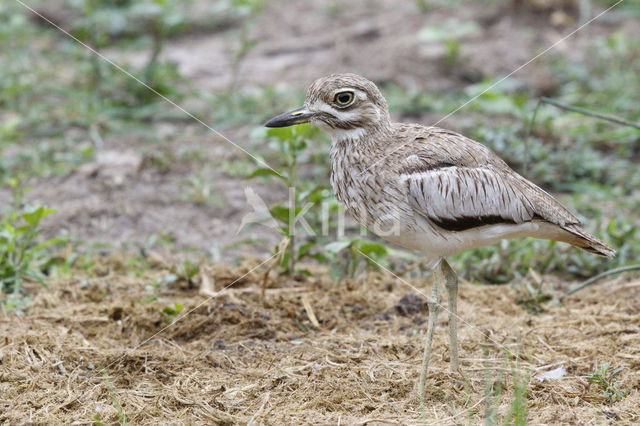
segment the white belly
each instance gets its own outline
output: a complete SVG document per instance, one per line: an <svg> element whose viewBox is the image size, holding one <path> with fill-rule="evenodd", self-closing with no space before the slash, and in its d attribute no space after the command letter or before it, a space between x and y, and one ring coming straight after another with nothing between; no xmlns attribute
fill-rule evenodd
<svg viewBox="0 0 640 426"><path fill-rule="evenodd" d="M543 239L562 239L562 231L554 225L547 223L534 221L520 224L506 224L488 225L457 232L446 231L431 225L426 219L418 219L420 232L411 234L401 234L396 238L387 238L388 240L404 247L422 252L427 259L436 263L441 259L467 250L494 244L504 239L510 239L526 237L533 237Z"/></svg>

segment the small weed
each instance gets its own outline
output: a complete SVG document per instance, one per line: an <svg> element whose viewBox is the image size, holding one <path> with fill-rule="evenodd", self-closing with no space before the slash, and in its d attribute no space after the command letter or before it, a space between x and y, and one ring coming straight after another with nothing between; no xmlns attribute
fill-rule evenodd
<svg viewBox="0 0 640 426"><path fill-rule="evenodd" d="M364 261L368 265L376 269L389 266L388 258L389 252L388 248L383 244L363 238L355 237L357 238L345 238L342 240L331 242L324 246L324 250L328 259L331 263L330 272L331 277L335 280L339 280L346 276L351 277L355 276L360 264Z"/></svg>
<svg viewBox="0 0 640 426"><path fill-rule="evenodd" d="M454 19L450 19L439 26L429 26L421 29L418 33L418 39L423 42L432 43L444 43L445 49L444 61L447 66L452 67L459 62L460 40L464 37L479 32L480 28L474 21L460 22ZM427 10L419 6L422 11Z"/></svg>
<svg viewBox="0 0 640 426"><path fill-rule="evenodd" d="M117 412L120 425L123 426L127 426L128 422L124 411L114 387L104 367L100 367L103 378L104 383L107 389L113 405ZM97 420L99 421L99 417Z"/></svg>
<svg viewBox="0 0 640 426"><path fill-rule="evenodd" d="M136 248L133 256L128 256L125 262L125 266L127 270L137 276L143 276L144 272L151 268L151 261L150 256L154 248L158 245L167 246L175 241L170 233L167 233L150 234L145 240L143 244Z"/></svg>
<svg viewBox="0 0 640 426"><path fill-rule="evenodd" d="M145 290L153 292L149 295L144 297L140 300L140 303L150 303L159 299L159 293L164 287L169 285L177 281L178 277L173 273L169 273L157 278L150 284L145 286Z"/></svg>
<svg viewBox="0 0 640 426"><path fill-rule="evenodd" d="M513 390L513 398L510 404L509 409L502 421L503 425L514 424L512 425L523 426L527 424L527 408L528 388L530 377L530 372L520 372L512 354L507 347L503 347L504 353L504 361L499 371L492 371L492 367L488 361L485 362L484 390L485 404L485 409L484 424L488 426L498 424L498 407L505 390L505 381L509 365L510 366ZM489 360L489 345L483 345L483 351L485 359Z"/></svg>
<svg viewBox="0 0 640 426"><path fill-rule="evenodd" d="M610 404L623 399L629 394L628 390L620 388L620 382L614 380L625 367L618 367L609 372L611 362L606 362L600 366L600 369L588 374L587 379L589 383L596 384L602 392L602 396L604 396L609 404Z"/></svg>
<svg viewBox="0 0 640 426"><path fill-rule="evenodd" d="M251 26L257 17L263 9L266 0L232 0L232 5L245 16L238 37L239 41L239 45L235 52L232 68L232 74L233 78L230 85L229 90L234 91L237 85L237 78L239 75L241 66L247 56L257 45L259 40L250 38L250 32Z"/></svg>
<svg viewBox="0 0 640 426"><path fill-rule="evenodd" d="M521 284L515 287L518 296L517 300L517 304L521 305L528 311L533 314L538 314L545 311L544 305L554 299L554 294L552 288L544 285L544 282L540 276L531 268L529 275L533 279L524 279Z"/></svg>
<svg viewBox="0 0 640 426"><path fill-rule="evenodd" d="M503 425L512 424L518 426L523 426L527 424L527 409L528 387L530 377L530 373L520 373L517 369L510 354L507 355L511 365L511 369L513 390L513 400L503 421Z"/></svg>
<svg viewBox="0 0 640 426"><path fill-rule="evenodd" d="M175 303L173 307L169 306L164 307L160 312L163 318L163 319L167 324L171 324L183 309L183 307L181 304Z"/></svg>
<svg viewBox="0 0 640 426"><path fill-rule="evenodd" d="M175 273L179 279L185 280L188 284L192 285L196 283L196 279L200 271L199 265L187 259L182 260L175 271Z"/></svg>
<svg viewBox="0 0 640 426"><path fill-rule="evenodd" d="M430 1L426 0L414 0L414 3L418 10L422 13L426 13L434 6L432 6Z"/></svg>
<svg viewBox="0 0 640 426"><path fill-rule="evenodd" d="M23 191L16 179L10 183L13 190L13 204L7 211L3 212L0 221L0 292L11 293L16 296L20 293L21 283L26 277L35 280L46 287L45 279L46 273L52 265L58 263L60 259L50 254L47 249L52 246L62 243L66 240L60 237L38 242L41 220L56 210L40 206L33 206L23 205L22 199Z"/></svg>
<svg viewBox="0 0 640 426"><path fill-rule="evenodd" d="M185 192L181 195L181 200L185 201L189 201L201 206L219 204L221 201L220 197L213 191L213 185L212 183L213 179L209 173L199 173L201 174L194 175L182 181L181 185L185 188Z"/></svg>

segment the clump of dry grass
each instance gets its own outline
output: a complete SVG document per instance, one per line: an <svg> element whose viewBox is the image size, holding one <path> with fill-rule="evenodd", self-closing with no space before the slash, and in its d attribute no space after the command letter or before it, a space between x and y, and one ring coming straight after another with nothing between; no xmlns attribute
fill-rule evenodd
<svg viewBox="0 0 640 426"><path fill-rule="evenodd" d="M264 301L260 300L261 269L250 272L258 261L247 261L237 268L218 266L202 269L217 291L242 276L229 290L208 299L180 282L157 289L157 300L143 304L150 291L146 285L169 270L159 262L141 278L119 274L119 268L105 265L104 276L90 279L64 278L50 283L51 290L32 288L37 294L24 317L6 313L0 320L0 422L19 423L118 423L125 417L129 423L274 423L411 424L423 422L417 406L416 386L424 337L426 310L418 298L404 296L413 290L390 275L375 273L337 283L330 280L326 270L311 266L312 277L273 277ZM603 423L611 419L632 423L639 421L640 384L634 374L640 365L640 281L620 278L566 298L563 303L534 316L516 303L519 293L507 286L461 285L459 306L462 375L448 373L447 318L442 314L434 340L434 353L427 383L428 410L424 415L428 424L482 422L488 414L498 419L508 419L518 397L524 402L529 423ZM624 368L618 377L620 387L631 391L625 399L610 404L597 387L589 383L586 376L606 360ZM538 381L540 373L563 365L567 372L561 379ZM185 308L169 325L160 311L177 303ZM411 279L410 283L428 294L429 282Z"/></svg>

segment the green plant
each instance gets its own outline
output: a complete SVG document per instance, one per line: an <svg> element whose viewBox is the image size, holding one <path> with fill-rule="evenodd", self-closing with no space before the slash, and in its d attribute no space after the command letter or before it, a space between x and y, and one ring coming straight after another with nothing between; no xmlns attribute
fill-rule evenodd
<svg viewBox="0 0 640 426"><path fill-rule="evenodd" d="M237 79L239 75L241 65L250 51L257 46L258 40L250 39L250 28L256 18L264 7L265 0L232 0L233 7L244 16L244 19L238 36L240 43L234 54L233 62L232 79L229 90L234 91L237 85Z"/></svg>
<svg viewBox="0 0 640 426"><path fill-rule="evenodd" d="M151 284L145 286L145 290L153 292L151 294L140 299L140 303L150 303L155 301L159 299L160 292L164 287L169 285L177 281L178 277L173 273L169 273L162 276L153 280Z"/></svg>
<svg viewBox="0 0 640 426"><path fill-rule="evenodd" d="M452 67L459 61L460 39L466 36L473 34L478 33L480 27L474 21L460 22L454 19L450 19L439 26L428 26L421 29L418 33L418 39L423 42L432 43L443 43L445 47L444 61L447 66ZM416 2L422 11L426 10L426 4L423 8L420 2Z"/></svg>
<svg viewBox="0 0 640 426"><path fill-rule="evenodd" d="M53 264L58 263L60 259L50 254L47 249L52 246L64 242L65 238L57 237L38 242L38 237L40 233L40 221L56 210L40 206L34 206L22 205L23 189L19 187L18 182L15 180L9 184L13 187L13 205L3 213L0 222L0 292L13 293L17 295L20 291L22 281L26 278L34 279L46 287L45 274Z"/></svg>
<svg viewBox="0 0 640 426"><path fill-rule="evenodd" d="M119 422L121 426L127 426L128 422L124 410L113 385L107 373L105 368L101 366L100 368L105 386L106 387L113 405L118 415ZM99 417L93 417L97 422L101 422Z"/></svg>
<svg viewBox="0 0 640 426"><path fill-rule="evenodd" d="M414 3L417 8L421 13L425 13L427 12L433 7L428 0L414 0Z"/></svg>
<svg viewBox="0 0 640 426"><path fill-rule="evenodd" d="M335 280L339 280L346 276L350 277L354 277L360 265L364 260L365 264L377 269L381 267L387 268L389 264L388 258L389 252L388 248L384 244L359 237L354 237L331 242L325 245L324 250L330 264L330 276Z"/></svg>
<svg viewBox="0 0 640 426"><path fill-rule="evenodd" d="M528 387L530 379L530 372L521 372L514 361L514 357L506 346L503 346L504 356L504 361L497 371L492 371L493 369L489 362L489 345L487 344L482 346L485 359L484 366L485 370L484 381L485 414L484 419L484 424L488 426L498 424L498 407L505 390L505 380L510 367L513 391L513 398L510 403L509 409L502 420L502 425L507 425L511 424L519 426L523 426L527 424L527 409Z"/></svg>
<svg viewBox="0 0 640 426"><path fill-rule="evenodd" d="M196 283L196 279L200 271L199 265L187 259L181 261L175 271L176 276L186 281L190 285Z"/></svg>
<svg viewBox="0 0 640 426"><path fill-rule="evenodd" d="M322 195L324 187L316 187L309 190L301 190L298 179L298 165L300 157L308 146L307 141L316 130L311 125L303 125L281 128L275 128L267 130L267 136L271 142L275 142L284 162L281 171L276 171L270 168L259 168L250 173L249 178L253 178L261 176L272 176L277 178L289 189L289 202L285 204L279 204L272 206L269 210L270 216L278 222L278 228L282 234L288 241L285 254L281 256L280 265L286 268L287 272L291 273L295 272L295 263L300 254L296 251L296 231L298 220L314 205L313 201L318 201L317 197ZM308 228L306 232L314 232Z"/></svg>
<svg viewBox="0 0 640 426"><path fill-rule="evenodd" d="M545 284L541 277L531 268L529 275L532 279L528 280L528 279L521 280L520 284L516 284L515 288L517 295L517 304L522 305L529 313L538 314L545 311L544 305L554 299L553 289L543 284Z"/></svg>
<svg viewBox="0 0 640 426"><path fill-rule="evenodd" d="M178 314L183 310L183 306L181 304L175 303L173 307L169 306L164 307L160 312L164 320L167 324L171 324L175 319Z"/></svg>
<svg viewBox="0 0 640 426"><path fill-rule="evenodd" d="M199 173L181 181L181 185L187 190L179 197L184 201L190 201L197 205L208 205L219 204L221 201L220 197L213 191L212 178L210 173L205 172Z"/></svg>
<svg viewBox="0 0 640 426"><path fill-rule="evenodd" d="M483 355L485 359L484 365L485 373L483 378L484 386L485 409L484 420L484 424L488 426L493 425L497 423L497 408L504 386L505 370L501 369L497 372L493 371L489 362L489 345L485 344L483 347Z"/></svg>
<svg viewBox="0 0 640 426"><path fill-rule="evenodd" d="M602 392L602 394L606 399L609 404L624 399L629 394L628 390L620 388L620 382L615 380L615 379L625 367L618 367L609 372L611 362L606 362L601 365L598 370L597 366L595 371L587 375L587 379L589 383L596 384Z"/></svg>
<svg viewBox="0 0 640 426"><path fill-rule="evenodd" d="M511 364L511 369L513 392L513 399L506 415L503 421L503 425L512 424L518 426L523 426L527 424L527 409L528 387L530 376L530 372L520 373L514 364L510 354L507 355Z"/></svg>
<svg viewBox="0 0 640 426"><path fill-rule="evenodd" d="M115 42L122 37L144 36L150 39L151 51L142 72L141 79L146 85L163 94L168 94L173 92L165 77L165 73L175 73L168 64L160 64L158 60L168 37L186 29L189 25L180 2L164 0L123 1L115 2L100 0L78 0L73 6L83 14L82 18L73 21L73 35L95 47L106 46ZM89 59L91 66L91 89L97 94L104 82L106 64L96 55L90 54ZM156 96L137 83L130 87L139 99L149 99Z"/></svg>

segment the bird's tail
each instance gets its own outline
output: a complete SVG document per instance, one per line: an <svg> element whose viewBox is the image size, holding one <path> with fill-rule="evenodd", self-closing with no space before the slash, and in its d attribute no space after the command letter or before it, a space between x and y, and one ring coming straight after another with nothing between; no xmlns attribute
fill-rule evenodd
<svg viewBox="0 0 640 426"><path fill-rule="evenodd" d="M574 246L584 250L604 257L611 258L615 255L616 251L605 243L586 231L585 231L583 227L577 224L571 224L563 227L564 230L568 232L571 236L565 241Z"/></svg>

